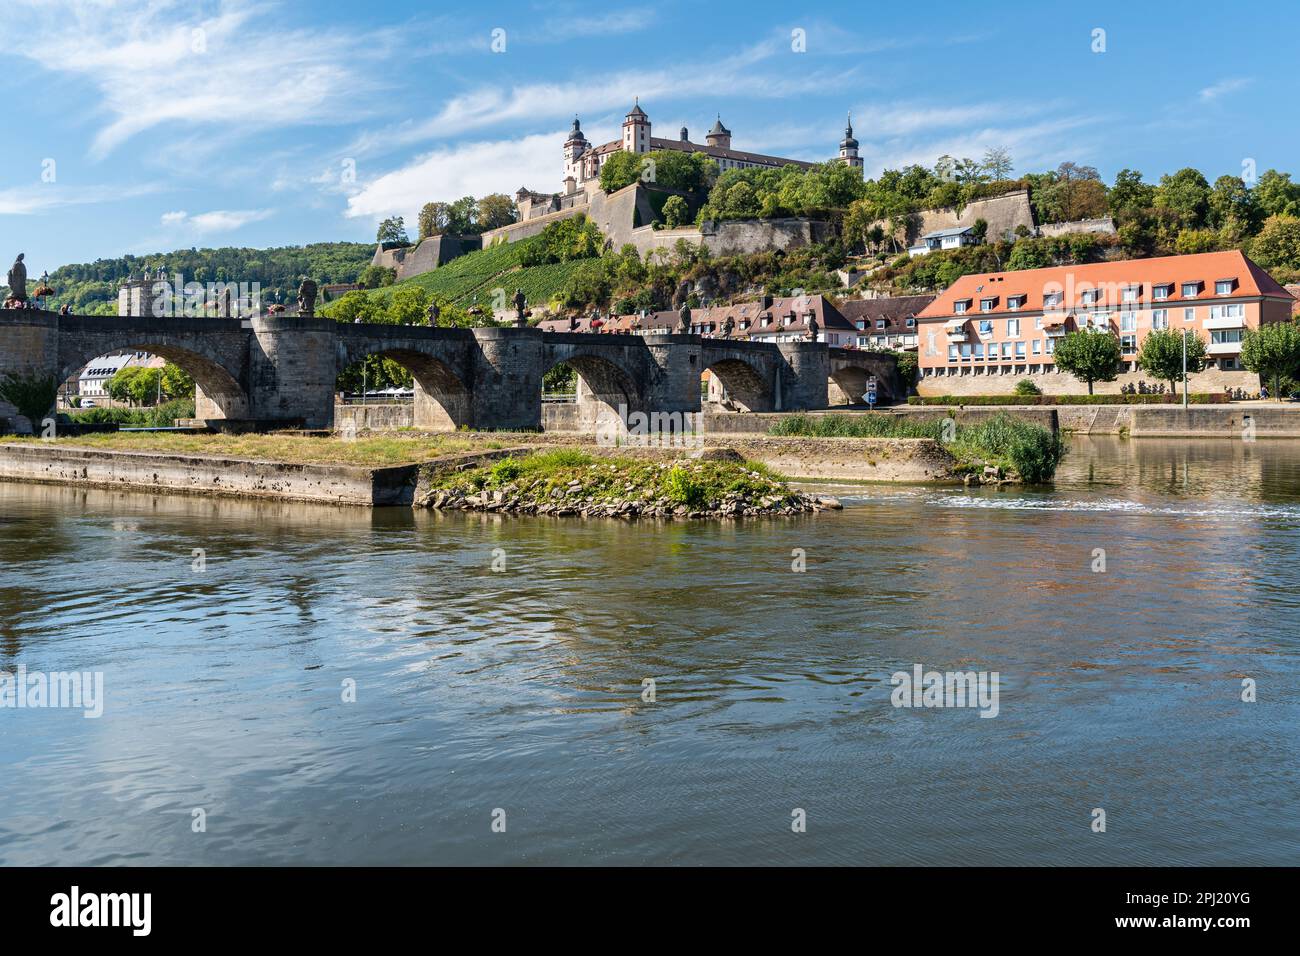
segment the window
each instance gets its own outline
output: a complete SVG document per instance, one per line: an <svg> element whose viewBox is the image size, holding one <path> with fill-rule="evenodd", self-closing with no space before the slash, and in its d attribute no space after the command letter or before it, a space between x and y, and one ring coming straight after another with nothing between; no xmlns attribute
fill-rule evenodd
<svg viewBox="0 0 1300 956"><path fill-rule="evenodd" d="M991 297L987 298L982 298L980 304L981 311L986 312L993 311L996 301L996 297Z"/></svg>
<svg viewBox="0 0 1300 956"><path fill-rule="evenodd" d="M971 357L971 344L962 344L960 347L962 361L969 361Z"/></svg>
<svg viewBox="0 0 1300 956"><path fill-rule="evenodd" d="M887 324L885 319L877 319L875 325L876 329L885 329Z"/></svg>
<svg viewBox="0 0 1300 956"><path fill-rule="evenodd" d="M1156 330L1168 329L1168 312L1165 308L1152 311L1152 328Z"/></svg>
<svg viewBox="0 0 1300 956"><path fill-rule="evenodd" d="M1233 318L1240 319L1244 319L1244 304L1229 304L1231 305L1213 306L1210 309L1209 319L1228 319Z"/></svg>
<svg viewBox="0 0 1300 956"><path fill-rule="evenodd" d="M976 342L973 347L973 354L975 359L982 360L984 355L984 348L982 343Z"/></svg>
<svg viewBox="0 0 1300 956"><path fill-rule="evenodd" d="M915 328L916 322L915 318L908 317L905 324L907 328Z"/></svg>
<svg viewBox="0 0 1300 956"><path fill-rule="evenodd" d="M1063 298L1063 293L1058 292L1044 294L1044 308L1049 309L1058 307L1062 304Z"/></svg>
<svg viewBox="0 0 1300 956"><path fill-rule="evenodd" d="M1032 351L1034 355L1039 355L1042 351L1042 341L1035 339L1032 343Z"/></svg>
<svg viewBox="0 0 1300 956"><path fill-rule="evenodd" d="M1135 332L1137 327L1137 313L1131 312L1121 312L1120 325L1121 332Z"/></svg>
<svg viewBox="0 0 1300 956"><path fill-rule="evenodd" d="M1003 360L1011 359L1011 342L1002 342L1001 351Z"/></svg>
<svg viewBox="0 0 1300 956"><path fill-rule="evenodd" d="M1223 370L1238 370L1240 366L1238 358L1234 356L1224 356L1219 359L1219 367Z"/></svg>
<svg viewBox="0 0 1300 956"><path fill-rule="evenodd" d="M1122 291L1122 302L1128 303L1137 302L1138 300L1138 288L1130 286L1131 287L1125 287Z"/></svg>
<svg viewBox="0 0 1300 956"><path fill-rule="evenodd" d="M1021 359L1025 357L1026 353L1026 345L1024 341L1019 341L1015 343L1015 355L1017 359Z"/></svg>
<svg viewBox="0 0 1300 956"><path fill-rule="evenodd" d="M1216 294L1221 295L1229 295L1234 291L1235 279L1216 280L1215 287Z"/></svg>
<svg viewBox="0 0 1300 956"><path fill-rule="evenodd" d="M1185 308L1183 311L1183 318L1185 322L1195 322L1196 318L1195 314L1196 310L1193 308Z"/></svg>
<svg viewBox="0 0 1300 956"><path fill-rule="evenodd" d="M1191 282L1183 283L1181 287L1181 293L1183 297L1193 298L1199 295L1201 282Z"/></svg>
<svg viewBox="0 0 1300 956"><path fill-rule="evenodd" d="M1240 343L1242 339L1243 330L1239 329L1229 329L1219 330L1218 329L1210 331L1210 340L1211 344L1233 344Z"/></svg>
<svg viewBox="0 0 1300 956"><path fill-rule="evenodd" d="M1054 346L1055 340L1051 338L1048 338L1045 343L1045 349L1046 353L1050 355L1054 352Z"/></svg>
<svg viewBox="0 0 1300 956"><path fill-rule="evenodd" d="M958 352L956 345L949 345L948 350L948 358L950 362L956 361Z"/></svg>
<svg viewBox="0 0 1300 956"><path fill-rule="evenodd" d="M1013 338L1019 336L1020 332L1020 319L1010 319L1006 321L1006 332L1007 336Z"/></svg>
<svg viewBox="0 0 1300 956"><path fill-rule="evenodd" d="M1131 355L1136 353L1136 335L1123 335L1121 338L1121 352L1126 355Z"/></svg>
<svg viewBox="0 0 1300 956"><path fill-rule="evenodd" d="M993 335L993 324L992 320L979 320L979 333L982 335Z"/></svg>
<svg viewBox="0 0 1300 956"><path fill-rule="evenodd" d="M1171 292L1172 286L1168 284L1158 284L1153 287L1153 299L1159 301L1167 300Z"/></svg>
<svg viewBox="0 0 1300 956"><path fill-rule="evenodd" d="M958 300L954 302L953 307L954 314L962 314L966 313L971 300Z"/></svg>
<svg viewBox="0 0 1300 956"><path fill-rule="evenodd" d="M1023 306L1024 300L1024 296L1010 296L1007 300L1007 306L1010 311L1018 310Z"/></svg>

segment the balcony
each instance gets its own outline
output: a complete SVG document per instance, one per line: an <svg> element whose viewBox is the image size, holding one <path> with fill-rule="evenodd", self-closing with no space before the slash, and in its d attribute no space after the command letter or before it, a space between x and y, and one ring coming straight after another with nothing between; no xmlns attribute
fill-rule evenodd
<svg viewBox="0 0 1300 956"><path fill-rule="evenodd" d="M1233 342L1211 342L1206 345L1206 353L1211 356L1228 355L1235 355L1239 353L1241 349L1241 341Z"/></svg>
<svg viewBox="0 0 1300 956"><path fill-rule="evenodd" d="M1204 328L1208 330L1220 330L1241 329L1245 329L1245 321L1244 316L1228 316L1230 317L1212 318L1204 320Z"/></svg>

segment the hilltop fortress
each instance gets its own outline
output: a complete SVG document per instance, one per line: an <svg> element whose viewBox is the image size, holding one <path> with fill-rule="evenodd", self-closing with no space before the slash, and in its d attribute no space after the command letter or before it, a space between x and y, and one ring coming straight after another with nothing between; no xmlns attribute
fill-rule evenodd
<svg viewBox="0 0 1300 956"><path fill-rule="evenodd" d="M676 139L653 137L651 119L637 101L624 118L621 138L595 147L587 139L576 116L563 147L563 189L552 193L521 187L514 193L520 221L482 234L481 247L504 241L515 241L541 232L550 223L580 214L590 217L615 249L630 243L641 252L674 246L679 240L705 245L716 254L734 254L787 248L826 240L830 234L828 224L804 218L734 221L671 229L655 229L656 211L651 202L651 191L671 191L639 182L607 195L599 185L600 172L606 161L617 152L647 153L662 150L702 153L714 160L722 171L749 168L814 167L817 163L736 149L732 145L732 132L717 118L702 143L691 142L688 129L682 126ZM400 280L429 270L478 245L446 236L424 239L417 248L377 249L372 263L395 269ZM830 158L862 171L864 165L849 118L836 156Z"/></svg>

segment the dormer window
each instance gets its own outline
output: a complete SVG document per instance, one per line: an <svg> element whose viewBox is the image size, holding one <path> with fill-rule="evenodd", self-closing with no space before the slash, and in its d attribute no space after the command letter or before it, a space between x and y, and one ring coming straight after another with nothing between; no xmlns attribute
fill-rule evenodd
<svg viewBox="0 0 1300 956"><path fill-rule="evenodd" d="M913 316L906 319L906 328L915 328L916 320Z"/></svg>
<svg viewBox="0 0 1300 956"><path fill-rule="evenodd" d="M980 302L981 311L986 312L993 311L997 301L997 297L987 297L981 299Z"/></svg>
<svg viewBox="0 0 1300 956"><path fill-rule="evenodd" d="M1182 283L1181 288L1181 295L1186 298L1196 298L1200 293L1201 285L1200 281Z"/></svg>
<svg viewBox="0 0 1300 956"><path fill-rule="evenodd" d="M1081 302L1085 305L1091 305L1097 303L1099 299L1099 291L1095 289L1086 289L1081 292Z"/></svg>
<svg viewBox="0 0 1300 956"><path fill-rule="evenodd" d="M1063 292L1054 292L1044 294L1044 309L1050 309L1059 308L1063 302Z"/></svg>
<svg viewBox="0 0 1300 956"><path fill-rule="evenodd" d="M1015 311L1020 309L1024 305L1025 297L1024 295L1007 296L1007 306L1008 310Z"/></svg>
<svg viewBox="0 0 1300 956"><path fill-rule="evenodd" d="M1122 291L1122 302L1127 303L1133 303L1138 301L1139 293L1139 288L1135 286L1127 286Z"/></svg>
<svg viewBox="0 0 1300 956"><path fill-rule="evenodd" d="M1215 287L1215 291L1217 295L1228 295L1232 294L1236 286L1236 278L1228 278L1216 280Z"/></svg>
<svg viewBox="0 0 1300 956"><path fill-rule="evenodd" d="M1163 301L1168 299L1172 292L1172 284L1164 283L1162 284L1157 284L1153 286L1153 299L1157 301Z"/></svg>
<svg viewBox="0 0 1300 956"><path fill-rule="evenodd" d="M972 300L968 299L954 301L953 308L954 314L965 314L969 308Z"/></svg>
<svg viewBox="0 0 1300 956"><path fill-rule="evenodd" d="M877 319L875 325L876 329L885 329L887 324L885 319Z"/></svg>

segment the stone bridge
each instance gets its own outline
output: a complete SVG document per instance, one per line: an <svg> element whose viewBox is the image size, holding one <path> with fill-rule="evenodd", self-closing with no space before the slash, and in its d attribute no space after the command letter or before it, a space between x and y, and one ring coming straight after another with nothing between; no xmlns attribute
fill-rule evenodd
<svg viewBox="0 0 1300 956"><path fill-rule="evenodd" d="M869 375L876 375L881 404L901 399L903 393L893 355L828 348L823 342L760 343L678 335L646 336L543 332L532 328L463 329L339 323L329 319L274 316L239 319L66 316L38 310L0 310L0 373L53 375L61 383L97 356L124 349L157 354L185 369L196 382L196 416L326 428L333 425L336 377L342 370L372 354L391 358L410 370L415 382L414 424L423 428L534 429L542 425L542 377L557 364L568 363L579 375L579 406L594 419L601 409L625 406L628 411L692 412L701 410L701 373L709 370L723 386L731 406L746 411L790 411L826 408L831 400L860 402Z"/></svg>

